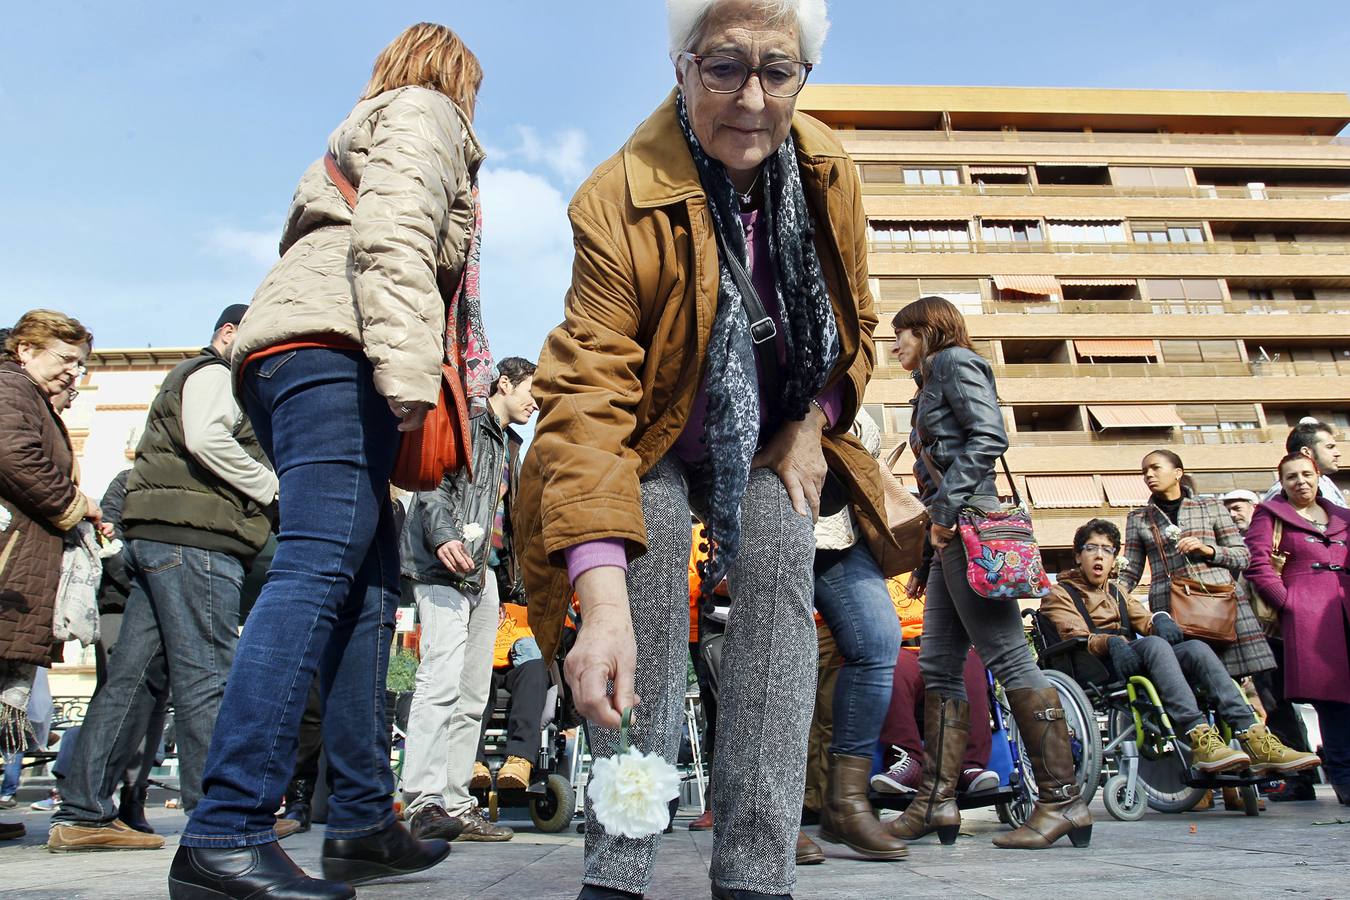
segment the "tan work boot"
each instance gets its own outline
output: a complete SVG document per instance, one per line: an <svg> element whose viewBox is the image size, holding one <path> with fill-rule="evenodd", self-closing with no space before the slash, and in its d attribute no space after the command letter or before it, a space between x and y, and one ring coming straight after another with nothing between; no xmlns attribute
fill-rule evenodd
<svg viewBox="0 0 1350 900"><path fill-rule="evenodd" d="M476 761L473 766L472 774L469 786L470 790L486 790L491 788L492 784L492 777L490 769L483 763Z"/></svg>
<svg viewBox="0 0 1350 900"><path fill-rule="evenodd" d="M516 756L509 756L497 772L497 786L499 790L510 789L525 789L529 786L532 769L531 763L523 758Z"/></svg>
<svg viewBox="0 0 1350 900"><path fill-rule="evenodd" d="M868 799L868 783L873 761L871 757L832 753L829 757L827 789L820 820L820 838L830 842L843 844L864 857L877 860L894 860L903 858L908 852L904 841L893 835L880 822Z"/></svg>
<svg viewBox="0 0 1350 900"><path fill-rule="evenodd" d="M1067 834L1074 847L1089 847L1093 822L1078 785L1064 712L1056 689L1052 686L1042 689L1019 689L1006 691L1037 786L1038 798L1027 821L1013 832L994 837L993 844L1002 849L1045 849Z"/></svg>
<svg viewBox="0 0 1350 900"><path fill-rule="evenodd" d="M302 824L299 820L284 818L277 818L274 829L279 841L293 834L299 830Z"/></svg>
<svg viewBox="0 0 1350 900"><path fill-rule="evenodd" d="M1286 746L1262 724L1258 722L1236 735L1240 743L1250 757L1250 765L1257 772L1275 772L1281 774L1287 774L1314 768L1321 764L1320 758L1316 754L1299 752L1291 749Z"/></svg>
<svg viewBox="0 0 1350 900"><path fill-rule="evenodd" d="M161 849L165 842L162 836L137 832L118 820L114 820L106 825L82 825L77 823L61 822L52 825L49 832L48 846L49 852L97 851L108 850L150 850Z"/></svg>
<svg viewBox="0 0 1350 900"><path fill-rule="evenodd" d="M1230 746L1215 728L1206 723L1201 723L1188 732L1187 738L1192 750L1192 766L1204 774L1215 774L1227 771L1244 769L1251 765L1252 761L1247 754Z"/></svg>
<svg viewBox="0 0 1350 900"><path fill-rule="evenodd" d="M914 798L901 816L888 824L890 835L905 840L914 840L936 831L942 844L949 845L954 843L959 832L961 817L955 798L962 760L970 727L969 702L946 697L934 691L926 691L925 696L925 742L922 780Z"/></svg>

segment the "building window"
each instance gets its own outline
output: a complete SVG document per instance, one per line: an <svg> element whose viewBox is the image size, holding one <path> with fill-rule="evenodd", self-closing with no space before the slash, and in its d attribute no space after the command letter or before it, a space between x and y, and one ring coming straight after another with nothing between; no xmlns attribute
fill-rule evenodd
<svg viewBox="0 0 1350 900"><path fill-rule="evenodd" d="M1269 302L1274 300L1274 291L1270 289L1247 289L1247 295L1249 300L1257 302Z"/></svg>
<svg viewBox="0 0 1350 900"><path fill-rule="evenodd" d="M1124 222L1070 221L1050 221L1048 225L1051 242L1078 243L1125 243Z"/></svg>
<svg viewBox="0 0 1350 900"><path fill-rule="evenodd" d="M1132 224L1131 230L1136 242L1143 243L1203 243L1205 239L1203 229L1199 224L1144 223Z"/></svg>
<svg viewBox="0 0 1350 900"><path fill-rule="evenodd" d="M980 225L981 233L981 239L986 242L1021 243L1036 243L1044 240L1041 227L1039 221L981 221Z"/></svg>
<svg viewBox="0 0 1350 900"><path fill-rule="evenodd" d="M1221 362L1242 361L1240 342L1231 340L1161 340L1162 361L1166 363Z"/></svg>
<svg viewBox="0 0 1350 900"><path fill-rule="evenodd" d="M1196 314L1220 314L1224 312L1222 287L1216 279L1148 279L1144 281L1153 312L1157 313Z"/></svg>
<svg viewBox="0 0 1350 900"><path fill-rule="evenodd" d="M900 222L891 221L872 223L871 228L874 242L904 244L968 245L969 241L968 225L963 221L929 222Z"/></svg>
<svg viewBox="0 0 1350 900"><path fill-rule="evenodd" d="M961 183L959 169L952 167L939 167L923 168L893 164L864 163L859 166L860 176L865 183L919 185L957 185Z"/></svg>
<svg viewBox="0 0 1350 900"><path fill-rule="evenodd" d="M1183 188L1191 186L1188 171L1185 167L1117 166L1112 166L1110 170L1112 183L1120 187L1168 187Z"/></svg>
<svg viewBox="0 0 1350 900"><path fill-rule="evenodd" d="M906 185L956 185L960 183L960 177L959 170L952 168L905 168L903 174L903 180Z"/></svg>

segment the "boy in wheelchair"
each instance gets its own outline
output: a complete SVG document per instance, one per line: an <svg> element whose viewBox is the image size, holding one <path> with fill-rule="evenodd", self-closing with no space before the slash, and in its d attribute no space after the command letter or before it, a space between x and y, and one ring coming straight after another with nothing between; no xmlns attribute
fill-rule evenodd
<svg viewBox="0 0 1350 900"><path fill-rule="evenodd" d="M1318 766L1317 755L1290 750L1261 724L1211 647L1202 641L1188 639L1167 612L1151 613L1140 600L1125 595L1111 578L1122 541L1119 528L1107 520L1093 519L1079 528L1073 540L1078 568L1062 573L1050 595L1041 601L1040 614L1052 624L1062 640L1085 636L1089 653L1101 658L1113 675L1123 681L1136 675L1148 676L1180 734L1185 734L1192 749L1192 765L1202 773L1209 774L1248 769L1286 774ZM1218 712L1240 741L1243 750L1233 749L1202 715L1192 684L1197 685L1217 703Z"/></svg>

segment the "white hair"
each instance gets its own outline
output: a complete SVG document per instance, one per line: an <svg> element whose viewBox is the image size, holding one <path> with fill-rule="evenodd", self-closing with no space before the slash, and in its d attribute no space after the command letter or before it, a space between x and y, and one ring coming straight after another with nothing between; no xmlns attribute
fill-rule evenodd
<svg viewBox="0 0 1350 900"><path fill-rule="evenodd" d="M792 22L796 24L800 35L800 51L804 60L814 64L820 62L824 41L830 25L827 14L827 0L749 0L763 14L766 24L777 26ZM669 51L673 61L681 52L690 51L697 42L714 7L729 0L666 0L668 17Z"/></svg>

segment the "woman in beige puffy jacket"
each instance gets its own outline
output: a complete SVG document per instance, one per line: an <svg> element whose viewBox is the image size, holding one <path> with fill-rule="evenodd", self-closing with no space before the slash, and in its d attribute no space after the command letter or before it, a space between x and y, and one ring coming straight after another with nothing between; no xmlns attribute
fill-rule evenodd
<svg viewBox="0 0 1350 900"><path fill-rule="evenodd" d="M328 156L309 166L295 192L281 240L282 258L262 283L234 341L233 367L244 406L280 480L279 544L266 587L252 610L233 662L203 776L203 798L190 817L169 875L171 897L351 897L349 883L429 868L449 854L446 841L416 841L394 815L384 685L399 589L397 547L388 487L401 432L416 429L437 398L445 346L446 306L466 267L476 295L475 174L483 154L470 126L482 68L463 42L445 26L420 24L408 29L379 54L365 95L327 141ZM299 721L315 676L323 692L325 745L331 784L322 880L308 878L278 846L274 819L295 762Z"/></svg>

